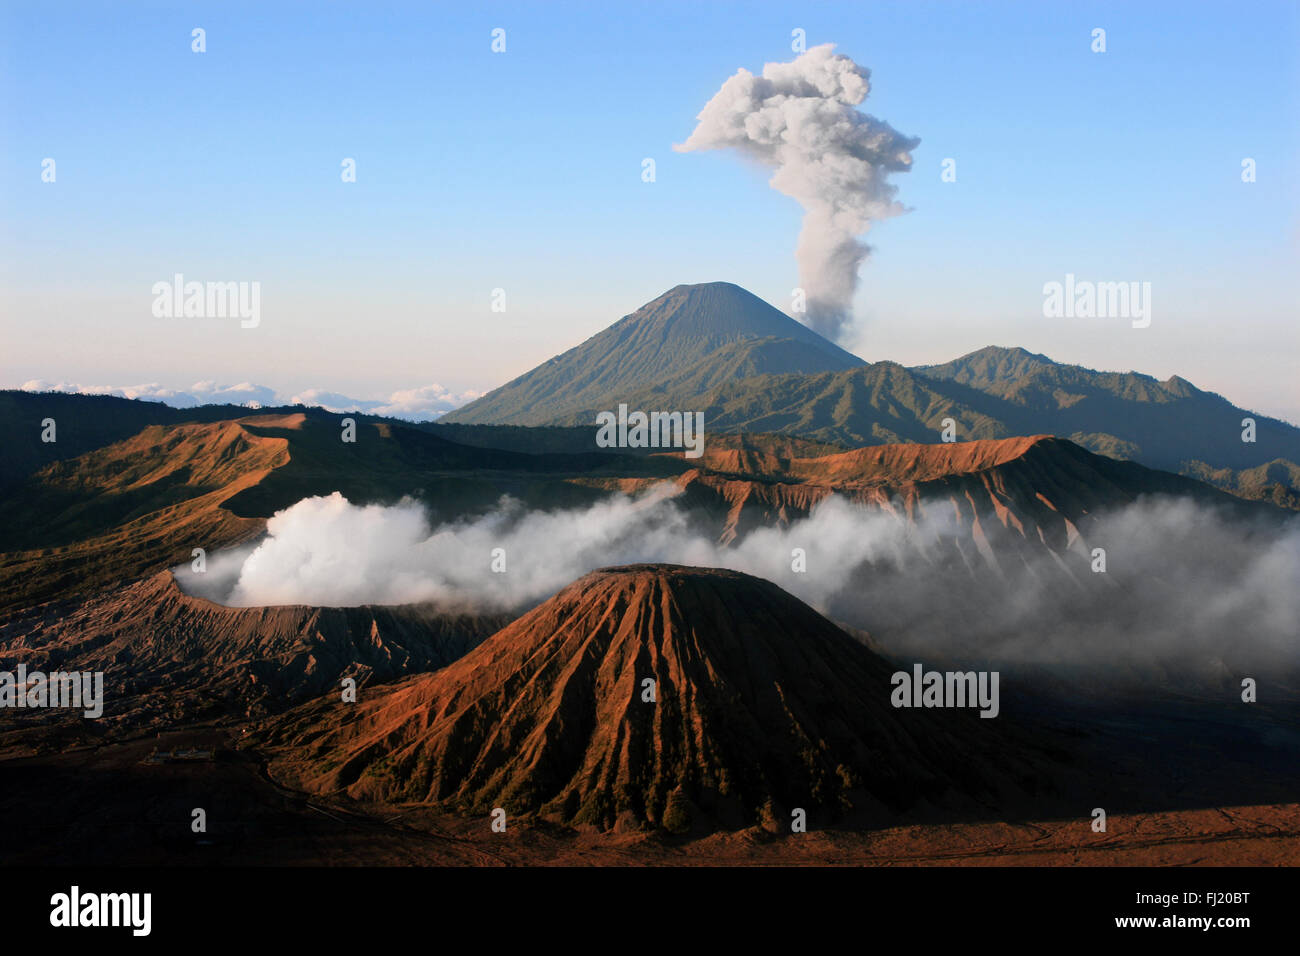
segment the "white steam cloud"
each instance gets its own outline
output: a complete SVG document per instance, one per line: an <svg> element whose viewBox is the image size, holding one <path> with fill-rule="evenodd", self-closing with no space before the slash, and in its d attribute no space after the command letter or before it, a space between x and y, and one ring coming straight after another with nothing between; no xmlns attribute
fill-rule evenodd
<svg viewBox="0 0 1300 956"><path fill-rule="evenodd" d="M832 339L841 339L848 329L859 267L871 250L857 238L875 221L904 212L886 176L911 169L912 151L920 142L855 109L869 95L869 70L845 56L834 54L832 43L810 49L789 63L767 63L759 77L742 68L728 79L698 115L698 125L685 143L673 147L680 152L733 148L774 171L769 185L799 202L806 212L796 251L801 283L807 294L807 321L812 329Z"/></svg>
<svg viewBox="0 0 1300 956"><path fill-rule="evenodd" d="M353 505L339 493L305 499L270 518L267 538L244 557L233 580L230 566L210 568L199 590L187 583L194 592L236 606L291 604L346 606L432 601L448 605L513 610L541 601L583 573L599 566L688 555L706 560L713 551L703 540L692 541L683 514L664 505L677 486L668 485L640 498L614 497L582 511L528 512L518 501L504 497L496 511L479 518L431 528L422 505L408 500L395 505ZM504 551L505 572L491 571L493 550Z"/></svg>
<svg viewBox="0 0 1300 956"><path fill-rule="evenodd" d="M618 495L581 509L538 513L507 497L493 513L432 528L422 506L408 501L391 506L353 505L339 494L305 499L271 518L266 539L251 548L212 557L203 576L177 570L186 590L237 607L276 604L344 606L432 601L449 607L523 611L598 567L647 562L731 568L771 580L838 621L869 631L885 652L914 659L1013 662L1076 670L1197 675L1228 683L1246 667L1300 672L1300 587L1300 522L1269 528L1249 526L1186 500L1148 499L1098 518L1064 556L1043 549L1037 559L995 567L984 561L949 503L911 521L834 496L788 527L757 528L732 546L721 546L677 505L678 486L665 484L637 497ZM1110 563L1106 574L1092 574L1090 549L1104 546ZM807 571L792 570L794 548L806 551ZM505 573L491 569L493 549L504 549Z"/></svg>

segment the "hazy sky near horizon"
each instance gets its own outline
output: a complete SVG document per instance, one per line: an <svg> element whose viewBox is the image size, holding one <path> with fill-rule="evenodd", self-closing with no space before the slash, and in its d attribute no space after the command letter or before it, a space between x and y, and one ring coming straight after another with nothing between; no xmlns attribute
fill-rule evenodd
<svg viewBox="0 0 1300 956"><path fill-rule="evenodd" d="M809 47L826 42L872 71L872 92L860 108L919 140L912 171L893 177L908 213L875 225L855 302L856 334L844 345L868 361L941 362L989 344L1022 346L1060 361L1185 378L1251 409L1300 423L1299 8L1295 2L1102 3L726 3L510 4L6 3L0 16L0 307L0 387L35 379L104 385L258 382L287 394L317 387L371 399L436 383L454 391L492 388L578 343L677 283L731 280L785 310L798 280L794 251L802 209L766 184L769 174L722 153L676 154L702 107L736 70L792 59L791 30L804 29ZM1043 286L1070 273L1082 280L1151 282L1151 326L1136 330L1124 319L1044 318ZM191 280L260 282L261 325L243 330L237 319L155 318L151 286L178 273ZM191 52L192 28L206 30L206 53ZM341 182L342 159L356 159L356 183ZM491 52L492 29L506 29L506 52ZM506 289L507 312L491 311L493 289ZM1242 183L1242 159L1255 160L1257 181ZM56 160L56 182L41 182L44 158ZM957 182L941 181L944 159L956 160ZM1090 49L1096 27L1106 29L1106 53ZM645 157L656 160L656 182L641 181Z"/></svg>

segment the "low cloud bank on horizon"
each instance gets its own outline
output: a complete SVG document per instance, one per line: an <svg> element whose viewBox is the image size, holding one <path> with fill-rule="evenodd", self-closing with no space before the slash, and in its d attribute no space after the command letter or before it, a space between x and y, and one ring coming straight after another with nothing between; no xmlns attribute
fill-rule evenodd
<svg viewBox="0 0 1300 956"><path fill-rule="evenodd" d="M223 385L210 381L197 382L187 390L170 389L155 383L128 386L85 385L34 379L17 386L21 391L110 396L137 400L161 402L176 408L191 408L203 405L233 404L255 409L298 404L323 408L332 412L357 412L413 421L432 420L484 394L471 390L456 394L436 383L391 393L386 399L359 399L327 390L312 388L287 396L269 387L247 383Z"/></svg>

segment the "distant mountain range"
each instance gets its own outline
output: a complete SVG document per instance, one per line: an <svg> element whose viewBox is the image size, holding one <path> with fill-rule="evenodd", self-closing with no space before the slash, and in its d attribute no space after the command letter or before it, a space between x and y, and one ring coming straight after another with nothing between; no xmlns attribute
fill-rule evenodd
<svg viewBox="0 0 1300 956"><path fill-rule="evenodd" d="M1245 497L1265 499L1292 509L1300 507L1300 427L1241 408L1176 376L1164 381L1135 372L1101 372L1065 364L1019 348L988 347L941 365L907 367L888 361L865 363L736 285L721 282L676 287L582 344L441 418L440 424L593 427L596 413L627 404L630 409L701 411L708 431L787 434L847 447L904 442L938 442L946 418L954 421L958 441L1053 433L1099 453L1195 477ZM1243 418L1255 419L1255 443L1242 442Z"/></svg>
<svg viewBox="0 0 1300 956"><path fill-rule="evenodd" d="M957 441L1047 435L1063 437L1097 453L1192 477L1237 495L1300 511L1300 427L1249 411L1175 376L1163 381L1135 372L1101 372L1066 364L1017 348L988 347L944 364L908 368L893 362L865 363L736 285L720 282L675 287L576 347L436 421L403 424L463 445L536 454L594 452L595 413L618 409L701 411L707 433L779 434L844 449L885 444L938 442L946 419L953 419ZM249 416L248 409L222 404L180 410L155 402L71 394L0 391L0 418L9 428L0 452L0 488L12 486L51 461L66 460L132 436L147 426L230 420ZM58 421L58 444L41 441L41 422L48 417ZM1242 419L1255 419L1256 442L1242 442ZM262 409L264 414L304 413L304 406ZM380 416L355 412L358 422L384 422Z"/></svg>

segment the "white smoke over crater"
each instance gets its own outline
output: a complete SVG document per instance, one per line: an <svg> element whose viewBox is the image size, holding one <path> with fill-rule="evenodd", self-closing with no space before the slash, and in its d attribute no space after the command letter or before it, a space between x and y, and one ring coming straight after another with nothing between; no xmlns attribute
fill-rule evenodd
<svg viewBox="0 0 1300 956"><path fill-rule="evenodd" d="M798 594L821 607L848 587L854 570L865 562L899 559L905 551L925 552L920 536L935 534L944 519L935 519L920 530L886 513L870 512L834 496L793 528L757 528L736 545L724 547L694 526L676 502L681 487L668 481L636 496L616 495L579 510L529 511L517 500L504 496L491 514L432 527L422 504L407 499L395 505L354 505L339 493L304 499L272 516L261 543L213 555L203 575L191 574L186 565L175 572L187 591L230 606L304 605L319 606L393 605L429 601L452 606L516 611L540 602L585 573L601 567L654 562L730 568L789 584L792 541L826 558L812 575L798 575Z"/></svg>
<svg viewBox="0 0 1300 956"><path fill-rule="evenodd" d="M203 576L178 568L177 579L187 591L233 606L300 604L319 606L435 602L447 609L524 611L595 568L638 563L659 563L730 568L771 580L836 620L870 632L886 653L918 660L945 658L1113 673L1191 673L1225 682L1243 673L1300 675L1300 521L1255 527L1186 500L1146 499L1099 517L1065 555L1047 551L995 571L980 566L968 528L957 521L950 504L906 518L833 496L789 527L759 527L728 547L677 504L678 486L667 483L638 496L617 495L583 508L542 512L505 497L491 514L432 527L420 504L354 505L339 494L305 499L273 516L259 545L212 556ZM1092 574L1090 549L1101 544L1109 554L1108 573ZM804 552L806 571L794 570L794 549Z"/></svg>
<svg viewBox="0 0 1300 956"><path fill-rule="evenodd" d="M827 44L810 49L789 63L767 63L759 77L742 68L725 83L697 116L698 125L687 140L674 148L681 152L730 148L774 171L769 185L799 202L806 211L796 251L801 283L807 294L807 323L816 331L834 340L843 338L851 322L852 301L858 282L858 269L871 250L857 238L869 230L871 223L903 212L887 175L909 170L918 139L901 134L886 123L855 109L870 94L869 71Z"/></svg>
<svg viewBox="0 0 1300 956"><path fill-rule="evenodd" d="M450 606L516 610L544 599L579 575L598 566L690 556L706 561L713 549L702 539L693 539L679 510L666 506L677 486L667 485L637 498L617 496L580 511L529 512L516 499L503 498L492 514L431 528L423 505L406 499L395 505L354 505L340 494L306 498L269 519L266 538L250 552L244 551L236 574L223 561L213 565L216 574L183 576L190 591L232 606L295 604L322 606L392 605L430 601Z"/></svg>

